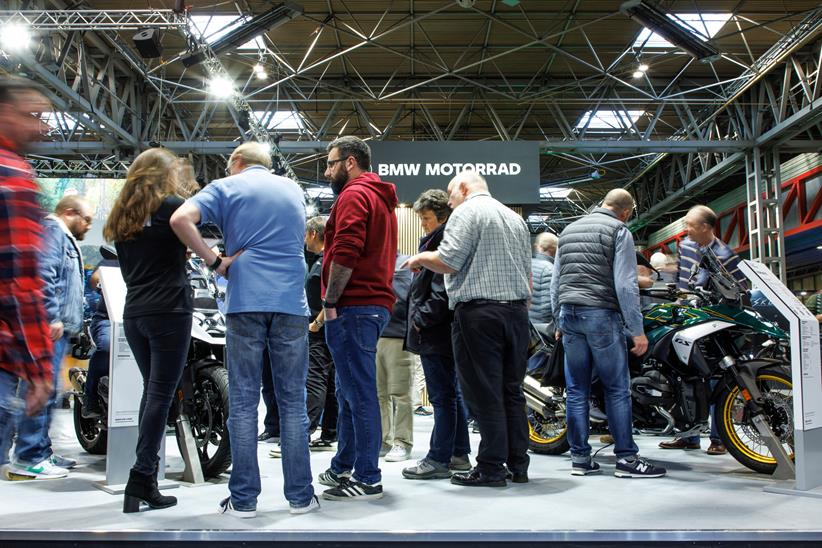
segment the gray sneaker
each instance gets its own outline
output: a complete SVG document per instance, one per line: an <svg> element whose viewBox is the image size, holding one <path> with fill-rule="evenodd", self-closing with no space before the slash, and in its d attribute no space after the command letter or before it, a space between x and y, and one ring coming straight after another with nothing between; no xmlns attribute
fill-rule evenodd
<svg viewBox="0 0 822 548"><path fill-rule="evenodd" d="M417 462L416 466L410 467L403 469L402 474L404 478L409 479L423 480L428 479L445 479L450 478L451 472L448 466L426 458Z"/></svg>
<svg viewBox="0 0 822 548"><path fill-rule="evenodd" d="M448 468L452 471L470 471L472 468L472 466L468 455L463 455L459 456L452 456Z"/></svg>

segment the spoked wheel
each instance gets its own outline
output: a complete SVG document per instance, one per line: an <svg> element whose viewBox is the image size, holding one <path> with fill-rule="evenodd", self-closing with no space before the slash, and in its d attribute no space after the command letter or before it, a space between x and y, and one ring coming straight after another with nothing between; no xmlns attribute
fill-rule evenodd
<svg viewBox="0 0 822 548"><path fill-rule="evenodd" d="M190 419L192 432L196 442L204 477L208 478L217 477L228 469L231 463L231 452L227 424L229 399L228 394L228 374L225 368L218 366L202 368L197 372L194 385L193 410Z"/></svg>
<svg viewBox="0 0 822 548"><path fill-rule="evenodd" d="M82 398L75 394L74 401L73 417L76 437L78 441L85 451L91 454L100 455L106 454L107 450L107 431L104 426L105 416L96 418L91 418L87 419L82 417Z"/></svg>
<svg viewBox="0 0 822 548"><path fill-rule="evenodd" d="M559 455L568 451L570 447L567 437L567 425L565 417L565 401L564 397L554 404L553 412L548 416L528 408L529 438L529 449L535 453L542 454Z"/></svg>
<svg viewBox="0 0 822 548"><path fill-rule="evenodd" d="M733 457L748 468L763 474L773 474L778 464L754 424L738 386L726 386L720 393L717 402L717 419L720 423L719 434L723 442ZM794 432L792 382L789 372L782 369L763 369L757 374L756 383L765 400L763 406L767 422L787 453L794 459Z"/></svg>

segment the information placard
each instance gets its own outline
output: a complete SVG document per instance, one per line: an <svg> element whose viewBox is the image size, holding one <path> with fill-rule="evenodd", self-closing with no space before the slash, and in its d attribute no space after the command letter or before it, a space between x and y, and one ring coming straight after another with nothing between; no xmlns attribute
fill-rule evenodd
<svg viewBox="0 0 822 548"><path fill-rule="evenodd" d="M106 303L111 324L110 345L108 428L137 426L143 381L123 329L123 312L125 303L126 287L119 268L111 267L100 267L100 273L103 293Z"/></svg>
<svg viewBox="0 0 822 548"><path fill-rule="evenodd" d="M801 430L810 430L822 427L822 364L820 357L819 324L815 317L804 305L763 263L746 260L740 262L740 269L753 283L789 321L790 325L791 358L793 389L795 428Z"/></svg>

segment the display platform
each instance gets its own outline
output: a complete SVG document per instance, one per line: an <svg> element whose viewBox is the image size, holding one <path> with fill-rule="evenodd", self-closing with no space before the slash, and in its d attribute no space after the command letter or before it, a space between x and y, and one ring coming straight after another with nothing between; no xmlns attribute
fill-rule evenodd
<svg viewBox="0 0 822 548"><path fill-rule="evenodd" d="M510 484L505 488L469 488L452 485L446 480L412 481L401 478L400 469L413 463L381 463L386 496L381 500L368 502L323 502L319 513L291 516L282 494L281 461L267 457L272 444L259 443L263 488L256 519L243 520L216 514L217 503L228 494L227 478L203 486L174 489L180 504L170 509L123 515L122 496L111 496L92 485L104 477L105 458L83 453L75 439L70 411L58 410L51 435L58 453L79 459L80 463L67 479L33 482L0 482L0 547L137 546L255 546L275 542L277 546L464 546L627 546L636 547L669 545L706 546L822 546L822 499L764 493L772 479L749 472L729 456L709 456L703 451L667 451L656 448L660 438L639 436L637 440L643 455L669 468L665 479L617 479L611 475L614 459L609 447L597 456L606 473L589 477L571 477L568 457L532 455L529 484ZM430 417L415 417L414 460L425 455L433 421ZM167 470L170 476L184 467L173 440L168 440ZM334 453L318 452L310 454L314 476L326 469ZM472 433L472 446L476 449L480 437ZM594 435L591 440L595 450L602 446Z"/></svg>

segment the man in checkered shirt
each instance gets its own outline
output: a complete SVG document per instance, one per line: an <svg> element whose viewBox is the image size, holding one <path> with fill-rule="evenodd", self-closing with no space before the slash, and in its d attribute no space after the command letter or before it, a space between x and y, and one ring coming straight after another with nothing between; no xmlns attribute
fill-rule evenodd
<svg viewBox="0 0 822 548"><path fill-rule="evenodd" d="M39 137L44 127L39 114L50 109L49 103L36 85L25 80L5 78L0 80L0 467L7 463L17 415L22 411L23 404L17 397L19 384L24 381L25 407L29 414L37 412L46 402L52 390L52 349L43 301L42 282L38 274L38 253L41 247L40 226L42 212L37 199L38 189L30 166L21 156L27 144Z"/></svg>
<svg viewBox="0 0 822 548"><path fill-rule="evenodd" d="M473 171L464 171L451 180L448 187L449 205L454 211L450 218L441 243L437 251L420 253L407 261L405 266L414 270L424 268L444 274L449 305L456 312L452 328L452 340L460 383L467 404L480 429L481 439L475 468L469 472L451 475L451 483L467 486L505 486L507 478L516 483L527 483L529 436L522 385L526 371L529 331L527 301L530 296L531 253L529 230L522 218L490 195L486 179Z"/></svg>

